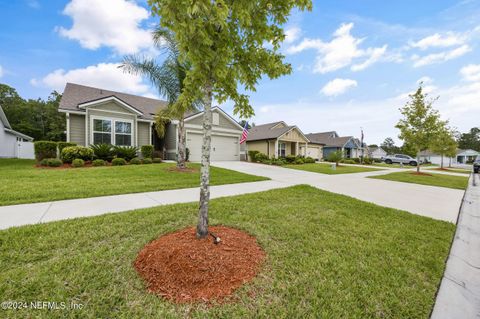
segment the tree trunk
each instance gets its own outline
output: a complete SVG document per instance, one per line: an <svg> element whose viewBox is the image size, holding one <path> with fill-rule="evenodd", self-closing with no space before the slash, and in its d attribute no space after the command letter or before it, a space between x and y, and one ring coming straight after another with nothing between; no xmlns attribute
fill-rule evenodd
<svg viewBox="0 0 480 319"><path fill-rule="evenodd" d="M212 114L211 110L212 102L212 89L211 85L207 85L205 89L204 106L203 131L203 141L202 146L201 167L200 192L199 208L197 229L196 232L197 238L205 238L208 234L208 216L210 193L209 185L210 169L211 134L212 122Z"/></svg>
<svg viewBox="0 0 480 319"><path fill-rule="evenodd" d="M184 121L183 117L179 119L178 128L178 143L177 150L178 154L177 161L177 168L182 169L186 168L186 141Z"/></svg>
<svg viewBox="0 0 480 319"><path fill-rule="evenodd" d="M418 174L420 171L420 158L421 157L417 156L417 167L416 170Z"/></svg>
<svg viewBox="0 0 480 319"><path fill-rule="evenodd" d="M439 168L443 169L444 167L444 156L445 155L441 154L441 167Z"/></svg>

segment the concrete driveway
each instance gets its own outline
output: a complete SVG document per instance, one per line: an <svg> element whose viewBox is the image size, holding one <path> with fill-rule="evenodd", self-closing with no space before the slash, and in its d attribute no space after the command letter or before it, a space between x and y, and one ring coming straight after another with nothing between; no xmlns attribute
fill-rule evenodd
<svg viewBox="0 0 480 319"><path fill-rule="evenodd" d="M245 162L216 162L211 165L219 167L230 169L250 174L268 177L274 182L293 184L307 184L325 190L346 195L365 201L388 207L404 210L416 214L455 223L457 218L464 191L460 190L384 180L365 178L369 176L380 175L398 171L406 171L401 169L388 169L370 172L346 174L329 175L279 167Z"/></svg>

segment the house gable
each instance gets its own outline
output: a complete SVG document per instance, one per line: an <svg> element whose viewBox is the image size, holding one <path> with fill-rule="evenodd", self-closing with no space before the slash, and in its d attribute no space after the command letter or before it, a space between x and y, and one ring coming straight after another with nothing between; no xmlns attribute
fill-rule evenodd
<svg viewBox="0 0 480 319"><path fill-rule="evenodd" d="M279 136L278 139L284 141L299 142L308 143L309 141L304 135L297 127L293 127L292 129Z"/></svg>
<svg viewBox="0 0 480 319"><path fill-rule="evenodd" d="M211 123L213 128L219 127L218 128L234 130L244 130L234 119L232 119L229 115L219 108L217 107L212 109L212 116L214 121L218 115L218 123ZM185 119L185 124L191 125L202 126L203 124L203 116L204 112L200 112L186 118Z"/></svg>
<svg viewBox="0 0 480 319"><path fill-rule="evenodd" d="M124 113L140 115L144 114L115 96L108 97L92 101L79 104L78 107L81 109L93 109L101 111L102 110L112 112Z"/></svg>

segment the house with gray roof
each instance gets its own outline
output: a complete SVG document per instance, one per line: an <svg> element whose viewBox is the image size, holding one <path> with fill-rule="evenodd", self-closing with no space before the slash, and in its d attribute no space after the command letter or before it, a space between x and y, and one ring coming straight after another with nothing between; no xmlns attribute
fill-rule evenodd
<svg viewBox="0 0 480 319"><path fill-rule="evenodd" d="M155 129L155 115L162 109L169 105L166 101L76 84L67 83L60 102L58 111L66 114L66 140L83 146L103 143L121 146L131 146L140 147L144 145L153 145L156 151L160 151L166 159L176 159L177 155L178 133L178 121L173 120L168 123L164 137L159 137ZM215 106L212 110L211 160L240 160L240 147L239 142L243 129L234 119L220 108ZM202 140L202 123L203 111L193 113L185 116L186 145L190 152L190 161L200 161Z"/></svg>
<svg viewBox="0 0 480 319"><path fill-rule="evenodd" d="M297 126L288 125L282 121L270 123L255 126L250 129L246 143L248 152L254 150L265 154L270 158L279 158L290 155L308 156L320 161L322 153L321 150L323 144L319 143L312 143Z"/></svg>
<svg viewBox="0 0 480 319"><path fill-rule="evenodd" d="M322 149L323 151L323 157L326 158L330 153L338 151L342 151L345 158L353 158L360 157L361 155L362 148L358 140L352 136L347 136L343 137L339 136L337 132L333 131L325 132L306 134L306 137L313 143L323 143L324 145Z"/></svg>

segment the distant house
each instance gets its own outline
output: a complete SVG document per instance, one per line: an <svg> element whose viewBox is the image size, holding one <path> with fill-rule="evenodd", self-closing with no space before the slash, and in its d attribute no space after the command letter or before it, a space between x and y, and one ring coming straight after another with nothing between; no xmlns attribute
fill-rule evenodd
<svg viewBox="0 0 480 319"><path fill-rule="evenodd" d="M279 158L291 155L310 156L318 160L321 159L322 149L322 144L312 143L297 126L290 126L282 121L255 126L251 128L246 142L247 146L247 151L255 150L265 154L270 158Z"/></svg>
<svg viewBox="0 0 480 319"><path fill-rule="evenodd" d="M464 150L458 149L455 157L450 158L450 157L443 156L443 161L444 165L459 164L467 164L472 162L476 157L480 155L480 152L475 151L470 149ZM434 164L440 165L442 160L442 156L429 150L425 150L427 151L419 152L418 156L421 162L428 162Z"/></svg>
<svg viewBox="0 0 480 319"><path fill-rule="evenodd" d="M323 157L326 158L329 154L333 152L340 151L343 153L345 158L356 158L362 156L362 149L360 141L352 136L348 136L342 137L338 135L334 130L330 132L324 132L307 134L306 136L310 141L323 144Z"/></svg>
<svg viewBox="0 0 480 319"><path fill-rule="evenodd" d="M0 158L21 158L32 159L34 158L33 145L33 138L21 133L13 130L1 106L0 107Z"/></svg>
<svg viewBox="0 0 480 319"><path fill-rule="evenodd" d="M376 159L380 159L386 156L387 154L387 152L380 147L368 147L368 156L371 158Z"/></svg>

